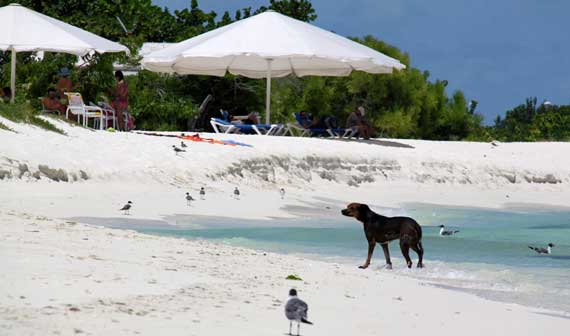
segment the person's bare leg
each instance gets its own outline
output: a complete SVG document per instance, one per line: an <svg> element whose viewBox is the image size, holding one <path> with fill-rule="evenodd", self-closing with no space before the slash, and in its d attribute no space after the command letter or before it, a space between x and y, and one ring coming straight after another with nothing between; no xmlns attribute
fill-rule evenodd
<svg viewBox="0 0 570 336"><path fill-rule="evenodd" d="M125 130L124 123L124 119L123 112L119 110L116 110L117 115L116 116L118 120L118 127L121 131Z"/></svg>

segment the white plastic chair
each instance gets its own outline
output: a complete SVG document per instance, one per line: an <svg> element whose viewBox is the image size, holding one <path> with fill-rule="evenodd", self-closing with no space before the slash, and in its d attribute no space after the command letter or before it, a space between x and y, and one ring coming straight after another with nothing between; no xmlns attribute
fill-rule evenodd
<svg viewBox="0 0 570 336"><path fill-rule="evenodd" d="M77 122L79 123L81 118L83 118L83 126L88 127L88 119L90 118L94 119L94 129L96 124L95 120L99 121L99 127L102 131L106 123L109 118L104 112L102 108L98 106L86 105L85 104L82 97L80 93L69 92L65 92L65 94L68 98L68 106L66 112L66 119L70 113L77 116ZM114 110L113 112L113 120L114 118Z"/></svg>

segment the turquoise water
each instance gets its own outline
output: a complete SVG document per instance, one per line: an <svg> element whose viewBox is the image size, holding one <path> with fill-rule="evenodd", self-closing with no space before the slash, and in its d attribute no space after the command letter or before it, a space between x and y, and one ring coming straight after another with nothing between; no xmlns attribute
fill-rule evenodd
<svg viewBox="0 0 570 336"><path fill-rule="evenodd" d="M570 212L539 211L535 210L511 212L474 209L438 208L423 206L410 206L405 209L386 209L378 211L388 215L407 215L417 219L423 228L423 244L425 251L425 269L406 269L396 241L390 245L395 272L441 285L471 292L492 299L518 303L570 313ZM358 265L366 258L366 243L361 225L353 219L339 215L336 219L313 219L257 221L233 219L190 218L177 218L178 227L165 227L139 230L147 233L218 241L233 245L284 253L306 254L319 258ZM552 255L539 255L528 249L528 245L545 246L551 242L555 244ZM454 237L439 237L439 224L461 231ZM384 263L382 249L377 247L372 263L373 269L380 269ZM417 261L417 257L412 251L412 258Z"/></svg>

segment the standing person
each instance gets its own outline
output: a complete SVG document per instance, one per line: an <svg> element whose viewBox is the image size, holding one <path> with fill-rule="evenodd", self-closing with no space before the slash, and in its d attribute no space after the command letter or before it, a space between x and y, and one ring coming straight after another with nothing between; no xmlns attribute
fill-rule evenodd
<svg viewBox="0 0 570 336"><path fill-rule="evenodd" d="M118 120L119 130L126 130L125 120L125 116L128 108L128 87L123 75L122 71L119 70L115 72L115 78L117 82L113 95L114 95L114 99L111 105L116 112L116 116Z"/></svg>
<svg viewBox="0 0 570 336"><path fill-rule="evenodd" d="M67 67L62 67L59 72L60 78L57 83L56 86L57 94L60 99L68 99L64 92L71 92L73 87L72 80L71 82L70 76L71 72L70 71Z"/></svg>

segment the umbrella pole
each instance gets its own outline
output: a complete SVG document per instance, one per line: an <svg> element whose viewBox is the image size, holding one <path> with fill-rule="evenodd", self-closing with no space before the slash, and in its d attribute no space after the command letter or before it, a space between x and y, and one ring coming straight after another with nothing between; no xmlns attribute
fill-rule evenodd
<svg viewBox="0 0 570 336"><path fill-rule="evenodd" d="M271 85L271 64L273 60L271 59L267 59L267 65L268 63L267 72L266 95L266 124L270 124L270 105Z"/></svg>
<svg viewBox="0 0 570 336"><path fill-rule="evenodd" d="M15 99L16 87L15 89L16 75L16 52L14 48L12 48L11 59L11 98L10 102L13 104Z"/></svg>

